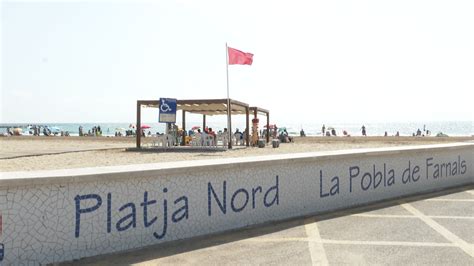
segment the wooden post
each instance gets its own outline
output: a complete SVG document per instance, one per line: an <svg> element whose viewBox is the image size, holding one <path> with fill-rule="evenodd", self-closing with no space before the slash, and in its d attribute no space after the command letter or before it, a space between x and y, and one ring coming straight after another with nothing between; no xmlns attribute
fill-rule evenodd
<svg viewBox="0 0 474 266"><path fill-rule="evenodd" d="M185 110L182 110L182 128L183 132L182 141L184 147L186 144L186 135L185 120Z"/></svg>
<svg viewBox="0 0 474 266"><path fill-rule="evenodd" d="M246 107L246 126L247 130L246 139L246 146L249 147L250 132L249 123L249 107Z"/></svg>
<svg viewBox="0 0 474 266"><path fill-rule="evenodd" d="M136 131L136 146L137 148L141 148L141 102L139 101L137 101L137 110Z"/></svg>
<svg viewBox="0 0 474 266"><path fill-rule="evenodd" d="M266 140L268 144L270 142L270 138L269 133L270 132L269 129L270 126L269 121L269 111L267 114L267 131Z"/></svg>

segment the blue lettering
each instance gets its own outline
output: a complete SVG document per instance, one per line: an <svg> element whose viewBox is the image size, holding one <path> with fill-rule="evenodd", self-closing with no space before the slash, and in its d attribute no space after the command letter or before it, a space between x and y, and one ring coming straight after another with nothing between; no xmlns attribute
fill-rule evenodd
<svg viewBox="0 0 474 266"><path fill-rule="evenodd" d="M252 208L255 209L255 206L256 192L260 192L261 194L262 190L262 187L260 186L257 187L252 189Z"/></svg>
<svg viewBox="0 0 474 266"><path fill-rule="evenodd" d="M130 228L131 227L135 228L136 226L136 209L135 204L131 203L128 203L119 208L119 212L121 212L127 208L130 208L132 212L125 216L120 219L119 220L116 225L116 229L120 232L120 231L124 231ZM127 224L124 226L121 224L131 218L131 221Z"/></svg>
<svg viewBox="0 0 474 266"><path fill-rule="evenodd" d="M429 170L430 166L434 166L433 165L431 162L433 159L433 157L429 157L431 158L427 158L426 161L426 179L430 178L429 177Z"/></svg>
<svg viewBox="0 0 474 266"><path fill-rule="evenodd" d="M381 171L376 171L375 163L373 166L373 176L374 182L373 180L374 185L374 189L375 189L381 184L382 178L383 177L385 177L386 166L384 162L384 172L383 176ZM385 178L384 179L385 181Z"/></svg>
<svg viewBox="0 0 474 266"><path fill-rule="evenodd" d="M163 229L161 233L159 234L156 232L153 233L154 237L158 239L161 239L165 237L166 236L167 228L167 201L165 198L163 201L163 207L164 211L163 218ZM167 193L169 189L165 188L163 189L163 193Z"/></svg>
<svg viewBox="0 0 474 266"><path fill-rule="evenodd" d="M279 205L279 177L280 176L276 175L276 182L275 186L270 187L266 193L265 192L264 199L264 205L265 207L269 207L273 205L276 201L276 205ZM268 203L267 202L267 197L272 190L275 190L275 195L272 201Z"/></svg>
<svg viewBox="0 0 474 266"><path fill-rule="evenodd" d="M186 219L188 219L188 212L189 214L188 207L188 198L185 196L183 196L174 201L175 206L178 202L183 201L184 203L183 207L180 208L173 213L172 217L172 221L175 223L176 223L185 218ZM178 218L178 214L181 212L184 212L179 216Z"/></svg>
<svg viewBox="0 0 474 266"><path fill-rule="evenodd" d="M417 182L420 178L421 177L419 173L420 169L420 167L419 166L415 166L412 173L412 177L414 182Z"/></svg>
<svg viewBox="0 0 474 266"><path fill-rule="evenodd" d="M234 212L239 212L243 210L246 206L249 200L249 195L247 191L245 189L241 188L242 189L238 189L233 195L231 199L231 207ZM240 208L236 208L234 203L235 201L235 199L239 193L243 193L245 196L245 203Z"/></svg>
<svg viewBox="0 0 474 266"><path fill-rule="evenodd" d="M320 198L327 197L331 195L332 196L339 193L339 178L338 176L334 176L331 180L332 187L331 187L329 192L327 193L323 193L323 173L321 169L320 172Z"/></svg>
<svg viewBox="0 0 474 266"><path fill-rule="evenodd" d="M409 182L411 182L411 161L409 160L408 168L405 169L402 175L402 183L405 184Z"/></svg>
<svg viewBox="0 0 474 266"><path fill-rule="evenodd" d="M387 182L388 186L392 186L391 185L395 184L395 173L394 169L390 169L388 172L389 176L390 175L388 180Z"/></svg>
<svg viewBox="0 0 474 266"><path fill-rule="evenodd" d="M370 186L372 183L372 179L370 173L366 172L368 173L366 173L362 176L361 183L361 188L365 191L370 188ZM364 181L366 178L367 177L369 178L369 182L367 186L364 186Z"/></svg>
<svg viewBox="0 0 474 266"><path fill-rule="evenodd" d="M80 228L81 214L83 214L93 212L98 209L101 205L102 204L102 200L100 196L96 194L89 194L85 195L78 195L74 198L75 200L75 212L76 216L75 223L75 237L78 238L80 233ZM95 199L97 203L93 206L88 208L81 209L81 201L84 200L88 200L90 199Z"/></svg>
<svg viewBox="0 0 474 266"><path fill-rule="evenodd" d="M350 193L352 193L352 179L358 176L360 172L360 170L358 166L353 166L349 168L350 184ZM354 169L357 172L353 172Z"/></svg>
<svg viewBox="0 0 474 266"><path fill-rule="evenodd" d="M461 173L463 175L465 174L467 170L466 161L464 160L462 160L460 164L461 168L460 174Z"/></svg>
<svg viewBox="0 0 474 266"><path fill-rule="evenodd" d="M339 194L339 178L338 176L334 176L331 180L331 183L335 184L331 187L330 193L332 197L333 196L336 194Z"/></svg>
<svg viewBox="0 0 474 266"><path fill-rule="evenodd" d="M111 213L112 197L111 193L108 193L107 196L107 233L110 233L111 231L111 223L112 225L111 218Z"/></svg>
<svg viewBox="0 0 474 266"><path fill-rule="evenodd" d="M323 193L323 174L321 169L320 171L320 198L327 197L329 196L329 193Z"/></svg>
<svg viewBox="0 0 474 266"><path fill-rule="evenodd" d="M148 193L146 190L144 193L144 198L143 202L139 205L143 207L143 214L144 220L143 218L145 228L149 227L150 226L157 221L157 216L154 216L149 222L148 219L148 206L154 204L156 204L157 201L156 200L152 200L148 201Z"/></svg>
<svg viewBox="0 0 474 266"><path fill-rule="evenodd" d="M223 214L226 214L226 181L223 181L223 203L220 201L210 182L208 182L208 216L210 216L212 215L211 206L211 192L220 209Z"/></svg>

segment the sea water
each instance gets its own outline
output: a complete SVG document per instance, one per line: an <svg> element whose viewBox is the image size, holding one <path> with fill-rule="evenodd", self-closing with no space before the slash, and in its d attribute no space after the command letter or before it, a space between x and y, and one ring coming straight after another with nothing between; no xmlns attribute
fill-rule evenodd
<svg viewBox="0 0 474 266"><path fill-rule="evenodd" d="M288 122L277 122L277 128L285 128L290 135L299 135L302 128L307 136L321 136L322 127L324 124L327 131L330 128L334 128L337 135L341 135L344 130L353 136L361 136L361 129L364 124L368 136L383 136L386 131L389 136L393 136L398 131L401 136L410 136L419 129L424 134L424 129L429 130L433 136L440 132L449 136L474 136L474 121L449 121L427 122L374 122L370 123L356 122L322 122L306 123L292 121ZM0 124L0 133L5 133L8 127L15 127L19 126L24 134L28 136L28 125L37 125L53 127L57 127L64 132L68 131L73 136L77 136L79 132L79 126L83 126L83 132L86 133L94 127L100 126L102 131L102 136L114 136L116 132L120 132L124 135L126 130L134 130L134 122L114 123L107 122L99 123L52 123L9 123ZM150 128L144 130L147 135L149 132L153 134L165 132L165 124L154 122L143 122L142 125L150 126ZM212 128L217 132L227 127L226 122L220 121L208 121L207 126ZM241 119L236 121L232 120L232 131L238 129L242 132L245 128L245 120ZM186 124L186 131L195 126L202 126L202 122L188 121ZM260 119L259 130L264 129L264 119ZM182 123L178 120L177 124L180 128Z"/></svg>

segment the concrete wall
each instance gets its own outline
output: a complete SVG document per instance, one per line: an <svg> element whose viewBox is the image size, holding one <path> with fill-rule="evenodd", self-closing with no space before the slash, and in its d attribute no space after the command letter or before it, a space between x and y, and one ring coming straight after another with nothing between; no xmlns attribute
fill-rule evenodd
<svg viewBox="0 0 474 266"><path fill-rule="evenodd" d="M2 173L0 177L0 241L3 245L3 262L7 264L22 262L45 263L62 261L124 250L248 226L286 218L324 212L385 199L466 184L472 184L474 179L474 144L450 144L410 147L356 150L199 161L31 172Z"/></svg>

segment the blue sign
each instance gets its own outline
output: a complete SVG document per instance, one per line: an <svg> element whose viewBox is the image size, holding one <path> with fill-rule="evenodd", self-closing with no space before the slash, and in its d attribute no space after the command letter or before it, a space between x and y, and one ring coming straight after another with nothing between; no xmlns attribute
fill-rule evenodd
<svg viewBox="0 0 474 266"><path fill-rule="evenodd" d="M176 121L177 101L176 99L170 98L160 98L159 109L159 122L162 123L175 123Z"/></svg>

